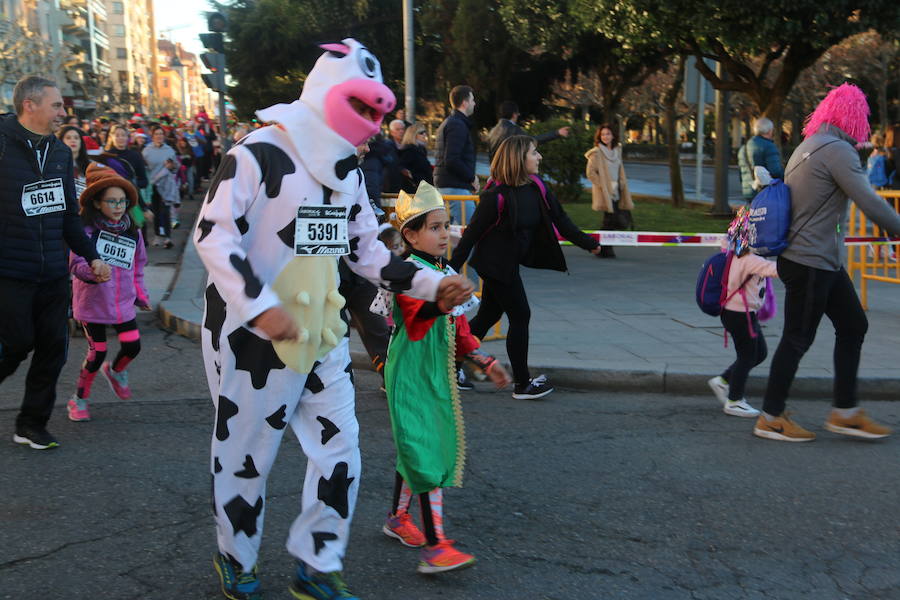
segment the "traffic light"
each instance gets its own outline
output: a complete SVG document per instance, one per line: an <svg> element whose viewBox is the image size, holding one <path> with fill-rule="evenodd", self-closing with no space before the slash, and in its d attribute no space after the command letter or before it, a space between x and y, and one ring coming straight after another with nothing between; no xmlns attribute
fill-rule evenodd
<svg viewBox="0 0 900 600"><path fill-rule="evenodd" d="M224 42L222 33L200 33L199 37L203 47L209 50L220 53L224 53Z"/></svg>
<svg viewBox="0 0 900 600"><path fill-rule="evenodd" d="M225 58L224 54L217 52L209 52L207 53L201 53L200 57L205 67L212 72L202 74L202 78L207 87L215 91L222 92L227 92L225 81Z"/></svg>

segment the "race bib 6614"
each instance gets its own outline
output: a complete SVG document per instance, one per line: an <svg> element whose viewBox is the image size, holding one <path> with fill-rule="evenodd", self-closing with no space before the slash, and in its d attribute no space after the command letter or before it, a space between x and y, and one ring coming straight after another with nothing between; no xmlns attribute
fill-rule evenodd
<svg viewBox="0 0 900 600"><path fill-rule="evenodd" d="M21 200L23 210L28 217L63 211L66 209L66 204L62 178L58 178L45 181L40 181L23 186Z"/></svg>

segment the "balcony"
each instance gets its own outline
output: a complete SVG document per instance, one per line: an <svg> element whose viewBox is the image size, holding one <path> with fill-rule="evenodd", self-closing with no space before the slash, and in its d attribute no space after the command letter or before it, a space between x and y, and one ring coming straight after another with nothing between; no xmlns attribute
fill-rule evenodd
<svg viewBox="0 0 900 600"><path fill-rule="evenodd" d="M69 9L65 12L66 18L66 22L61 26L64 33L81 37L89 35L89 26L87 17L87 13L83 8L74 7Z"/></svg>
<svg viewBox="0 0 900 600"><path fill-rule="evenodd" d="M109 39L106 33L99 29L95 27L93 38L94 43L108 51L109 48Z"/></svg>
<svg viewBox="0 0 900 600"><path fill-rule="evenodd" d="M96 71L99 75L103 76L107 76L111 74L111 68L109 64L101 59L96 59Z"/></svg>

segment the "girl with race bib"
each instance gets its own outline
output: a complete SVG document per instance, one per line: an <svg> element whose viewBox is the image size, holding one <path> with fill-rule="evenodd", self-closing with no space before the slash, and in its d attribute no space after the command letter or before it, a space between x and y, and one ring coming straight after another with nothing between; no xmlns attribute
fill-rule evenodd
<svg viewBox="0 0 900 600"><path fill-rule="evenodd" d="M418 572L434 573L466 567L476 562L472 555L460 551L442 533L442 488L461 486L465 455L465 435L460 401L457 388L455 360L469 359L499 387L507 386L511 379L505 370L493 357L479 351L480 341L471 334L463 312L468 306L448 306L443 301L429 302L398 293L392 302L395 326L385 369L385 384L397 456L397 469L392 509L382 529L385 534L400 541L405 546L422 548ZM414 197L401 190L396 205L400 231L409 250L409 260L423 268L454 274L444 258L449 242L449 218L442 198L435 188L422 181ZM419 498L424 534L414 524L408 511L414 494Z"/></svg>
<svg viewBox="0 0 900 600"><path fill-rule="evenodd" d="M118 398L127 399L131 397L126 368L140 351L140 337L136 322L135 306L145 311L152 310L143 280L143 271L147 258L141 233L128 216L128 210L137 204L137 191L133 185L110 168L100 164L91 164L87 171L87 186L80 198L81 214L87 236L92 240L101 259L110 265L112 273L109 282L98 283L85 259L71 253L69 267L73 278L73 317L82 324L90 347L79 374L76 391L67 403L69 418L74 421L90 420L88 403L94 378L100 370ZM111 325L116 330L120 344L120 349L113 362L105 361L107 350L107 327Z"/></svg>

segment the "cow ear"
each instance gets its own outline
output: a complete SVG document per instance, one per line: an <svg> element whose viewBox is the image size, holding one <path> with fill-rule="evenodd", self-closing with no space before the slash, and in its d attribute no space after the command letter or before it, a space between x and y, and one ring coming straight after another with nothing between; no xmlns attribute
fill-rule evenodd
<svg viewBox="0 0 900 600"><path fill-rule="evenodd" d="M327 43L325 44L320 44L319 47L327 51L333 56L338 58L342 58L351 53L350 47L345 44L341 43Z"/></svg>

